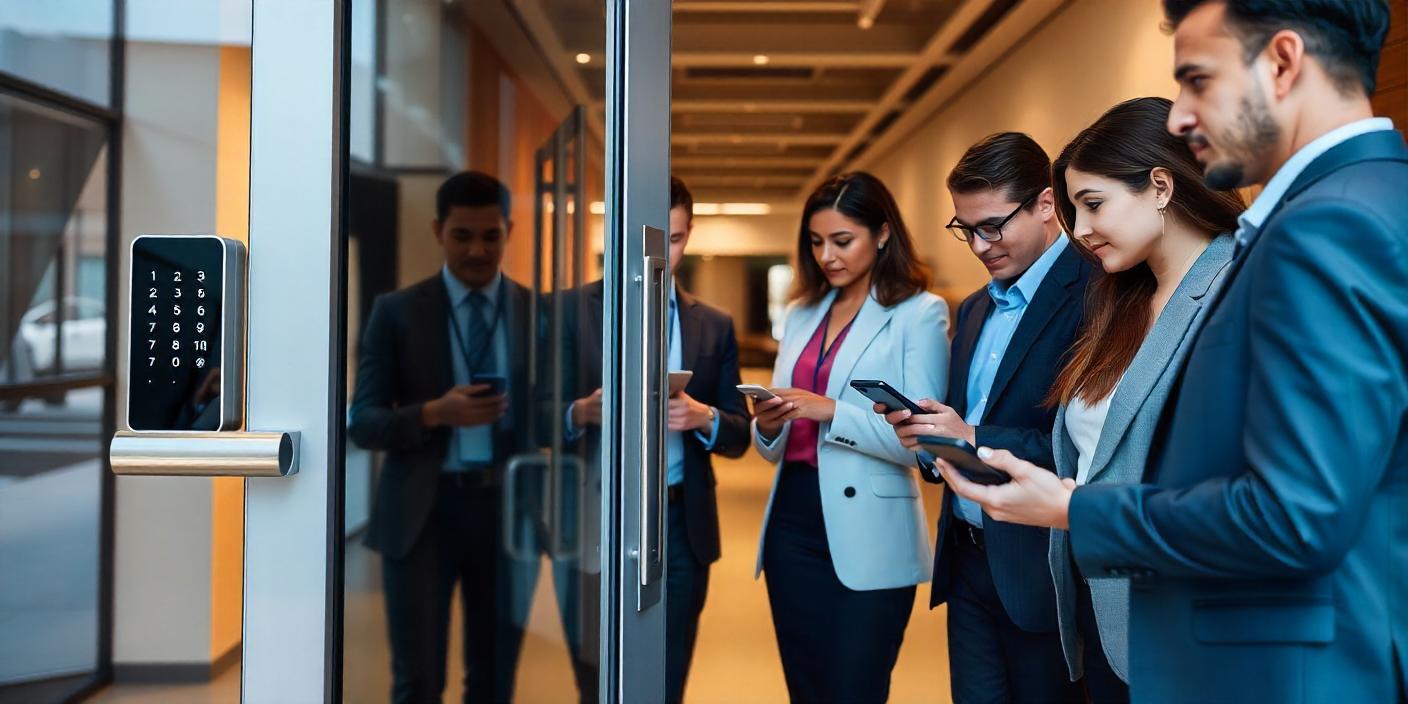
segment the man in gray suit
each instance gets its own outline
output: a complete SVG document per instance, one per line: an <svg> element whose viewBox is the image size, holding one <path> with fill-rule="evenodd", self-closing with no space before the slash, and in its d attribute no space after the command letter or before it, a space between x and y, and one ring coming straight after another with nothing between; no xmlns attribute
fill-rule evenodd
<svg viewBox="0 0 1408 704"><path fill-rule="evenodd" d="M1078 488L1003 451L979 450L986 462L1010 473L1014 481L994 488L975 485L943 466L954 490L982 502L997 519L1069 529L1075 560L1087 576L1131 577L1130 682L1134 701L1408 702L1408 432L1408 209L1408 148L1389 120L1373 118L1370 102L1390 12L1383 0L1164 0L1175 33L1176 77L1182 87L1168 126L1189 141L1214 187L1266 186L1241 220L1226 283L1210 302L1156 434L1144 484L1089 485Z"/></svg>

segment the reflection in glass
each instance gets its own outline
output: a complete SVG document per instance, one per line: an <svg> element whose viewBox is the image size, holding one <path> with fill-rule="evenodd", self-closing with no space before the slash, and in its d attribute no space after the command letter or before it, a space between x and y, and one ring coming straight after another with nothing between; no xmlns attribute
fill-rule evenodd
<svg viewBox="0 0 1408 704"><path fill-rule="evenodd" d="M100 105L109 104L112 59L111 46L114 33L115 3L111 0L45 0L41 2L12 1L0 3L0 70L57 91Z"/></svg>
<svg viewBox="0 0 1408 704"><path fill-rule="evenodd" d="M349 381L344 626L344 697L350 701L595 701L598 693L600 480L595 445L568 436L567 411L584 365L601 375L600 333L578 340L575 325L591 309L600 325L602 298L579 295L600 266L588 251L588 223L599 230L602 217L578 211L578 205L601 199L602 139L591 103L602 96L602 74L574 63L583 48L602 56L606 15L598 2L522 3L521 23L476 4L417 0L358 0L353 7L353 155L349 221Z"/></svg>
<svg viewBox="0 0 1408 704"><path fill-rule="evenodd" d="M102 481L103 411L108 391L97 378L107 370L105 290L106 224L106 126L0 94L0 303L0 700L16 688L93 671L98 662L100 504ZM87 389L53 385L53 381L90 379Z"/></svg>

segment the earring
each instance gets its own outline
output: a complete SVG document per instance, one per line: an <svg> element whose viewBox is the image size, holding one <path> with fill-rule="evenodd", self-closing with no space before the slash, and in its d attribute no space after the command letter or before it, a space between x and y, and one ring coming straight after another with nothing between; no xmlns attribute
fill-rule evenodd
<svg viewBox="0 0 1408 704"><path fill-rule="evenodd" d="M882 243L878 246L878 251L879 251L883 252L885 248L886 244Z"/></svg>
<svg viewBox="0 0 1408 704"><path fill-rule="evenodd" d="M1159 214L1161 222L1161 236L1165 234L1166 224L1165 211L1165 207L1160 207L1157 209Z"/></svg>

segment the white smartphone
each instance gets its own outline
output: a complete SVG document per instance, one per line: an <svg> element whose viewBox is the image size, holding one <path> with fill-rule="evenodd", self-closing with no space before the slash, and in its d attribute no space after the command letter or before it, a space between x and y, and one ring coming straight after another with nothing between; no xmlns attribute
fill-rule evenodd
<svg viewBox="0 0 1408 704"><path fill-rule="evenodd" d="M753 384L739 384L736 387L740 392L751 397L757 402L767 401L778 397L775 394L765 387Z"/></svg>
<svg viewBox="0 0 1408 704"><path fill-rule="evenodd" d="M671 371L669 374L669 395L672 396L684 390L691 379L693 375L693 371Z"/></svg>

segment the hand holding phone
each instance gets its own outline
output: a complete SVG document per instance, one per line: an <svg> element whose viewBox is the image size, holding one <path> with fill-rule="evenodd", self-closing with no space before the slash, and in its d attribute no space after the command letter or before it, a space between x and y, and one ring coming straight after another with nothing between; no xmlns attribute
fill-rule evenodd
<svg viewBox="0 0 1408 704"><path fill-rule="evenodd" d="M479 395L485 395L496 396L504 394L507 388L507 378L501 375L493 374L484 374L476 373L471 376L471 386L489 386L488 391Z"/></svg>
<svg viewBox="0 0 1408 704"><path fill-rule="evenodd" d="M684 390L693 376L693 371L671 371L669 374L669 396L672 397Z"/></svg>
<svg viewBox="0 0 1408 704"><path fill-rule="evenodd" d="M778 397L770 390L764 386L752 384L738 384L736 387L738 391L754 399L755 402L759 402L768 401Z"/></svg>
<svg viewBox="0 0 1408 704"><path fill-rule="evenodd" d="M901 409L908 410L913 414L923 414L927 412L917 404L906 397L883 380L865 380L860 379L849 382L851 387L873 402L885 406L887 414Z"/></svg>
<svg viewBox="0 0 1408 704"><path fill-rule="evenodd" d="M775 438L780 432L786 421L786 416L794 410L793 406L765 387L751 384L739 384L736 388L740 391L754 400L754 412L758 430L767 438Z"/></svg>
<svg viewBox="0 0 1408 704"><path fill-rule="evenodd" d="M926 436L918 438L919 448L951 465L965 478L977 484L994 485L1004 484L1012 480L1006 472L989 466L978 457L976 449L966 441L956 438L937 436ZM937 468L930 468L925 471L924 479L932 483L941 483Z"/></svg>

